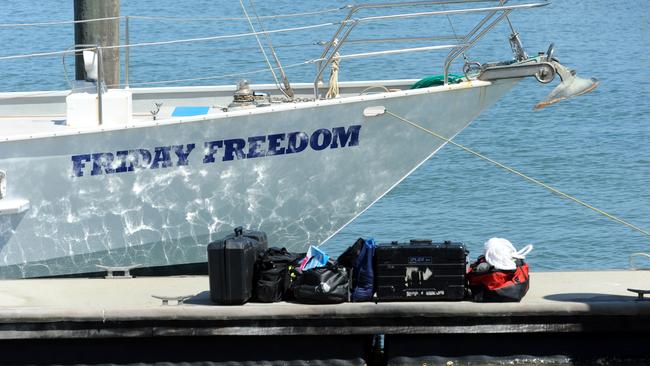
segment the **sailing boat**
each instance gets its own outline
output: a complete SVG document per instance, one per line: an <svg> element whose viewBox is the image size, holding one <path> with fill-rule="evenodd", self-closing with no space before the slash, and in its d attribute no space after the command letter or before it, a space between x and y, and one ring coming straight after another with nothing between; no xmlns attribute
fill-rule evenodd
<svg viewBox="0 0 650 366"><path fill-rule="evenodd" d="M450 139L525 77L534 77L544 84L552 81L557 73L563 80L540 107L593 90L598 81L580 78L553 58L553 47L533 58L526 54L514 29L510 41L515 57L507 62L481 64L466 62L461 77L448 74L452 63L513 11L545 6L547 2L494 5L352 19L362 9L448 4L454 1L421 1L416 3L374 4L352 7L318 60L314 83L290 83L285 79L283 85L252 85L244 79L234 86L103 89L100 46L61 52L82 52L92 87L54 93L1 93L0 110L5 117L0 135L0 279L81 274L98 271L97 266L141 266L151 268L178 268L205 261L207 243L241 225L268 232L269 243L291 249L322 243L367 209L445 145L446 140L434 139L380 111L390 111ZM450 14L485 14L478 24L455 44L344 55L340 51L357 24L390 18L395 19ZM449 51L440 76L423 80L376 80L361 82L337 82L338 63L341 59L435 50ZM328 84L321 77L329 68L333 72Z"/></svg>

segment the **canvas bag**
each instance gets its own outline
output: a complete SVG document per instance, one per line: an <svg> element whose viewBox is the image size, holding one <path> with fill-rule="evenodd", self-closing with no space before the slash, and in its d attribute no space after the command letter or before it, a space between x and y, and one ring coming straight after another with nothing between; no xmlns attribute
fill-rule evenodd
<svg viewBox="0 0 650 366"><path fill-rule="evenodd" d="M290 266L298 259L304 256L303 254L294 254L290 253L284 248L273 247L266 250L260 257L256 265L254 291L254 300L260 302L277 302L285 299L285 295L291 284L290 271Z"/></svg>
<svg viewBox="0 0 650 366"><path fill-rule="evenodd" d="M303 271L292 283L293 296L297 302L309 304L326 304L341 303L348 300L349 282L347 272L344 268L330 262L323 267L317 267Z"/></svg>
<svg viewBox="0 0 650 366"><path fill-rule="evenodd" d="M468 287L470 291L472 300L479 302L519 302L525 295L529 289L530 284L529 269L528 264L522 259L515 259L515 270L499 270L487 263L485 256L479 256L476 262L471 264L467 274Z"/></svg>

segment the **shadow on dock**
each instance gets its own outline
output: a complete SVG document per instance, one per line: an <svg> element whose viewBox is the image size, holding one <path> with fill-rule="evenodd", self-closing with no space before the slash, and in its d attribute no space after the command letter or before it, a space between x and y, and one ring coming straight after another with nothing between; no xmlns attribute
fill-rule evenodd
<svg viewBox="0 0 650 366"><path fill-rule="evenodd" d="M617 295L598 293L562 293L560 294L554 294L548 295L543 297L543 299L552 301L567 302L581 302L585 303L602 302L616 302L635 301L637 296L631 296Z"/></svg>

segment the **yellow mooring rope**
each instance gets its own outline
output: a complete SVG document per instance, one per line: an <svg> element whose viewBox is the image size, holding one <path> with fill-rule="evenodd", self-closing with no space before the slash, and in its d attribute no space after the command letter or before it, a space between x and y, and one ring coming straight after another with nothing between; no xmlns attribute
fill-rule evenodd
<svg viewBox="0 0 650 366"><path fill-rule="evenodd" d="M616 216L606 212L570 195L563 192L547 184L520 172L513 168L507 166L485 156L473 150L455 142L428 129L404 118L385 109L385 113L394 117L439 139L458 147L471 154L481 159L489 162L503 169L521 177L527 180L543 187L552 192L577 203L598 213L614 221L624 225L641 233L650 237L650 232Z"/></svg>

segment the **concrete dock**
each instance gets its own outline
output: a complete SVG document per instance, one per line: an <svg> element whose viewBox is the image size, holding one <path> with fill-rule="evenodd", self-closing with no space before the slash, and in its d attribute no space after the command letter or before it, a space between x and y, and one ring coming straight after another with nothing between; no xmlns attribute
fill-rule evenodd
<svg viewBox="0 0 650 366"><path fill-rule="evenodd" d="M45 279L0 281L0 340L0 354L9 355L17 350L51 346L52 342L58 342L60 349L79 349L78 344L87 343L82 349L95 349L89 356L97 356L107 344L113 349L119 343L126 361L139 361L148 349L168 362L170 356L165 356L165 349L195 349L187 356L212 361L270 362L316 356L311 362L373 363L368 354L375 335L385 335L385 362L396 364L454 362L478 355L480 363L506 356L523 356L570 364L575 359L599 359L611 357L640 361L650 338L650 300L640 301L627 288L650 289L650 271L595 271L591 272L544 272L531 274L531 289L521 303L424 302L353 303L334 305L307 305L288 303L261 304L251 303L241 306L215 306L209 301L208 280L205 276L117 279ZM167 306L152 296L172 297L191 296L179 306L172 300ZM127 358L127 344L132 346L136 359ZM66 363L65 355L60 355L59 363ZM28 359L33 363L41 363L39 358ZM89 363L96 359L82 359ZM260 351L252 354L246 350Z"/></svg>

